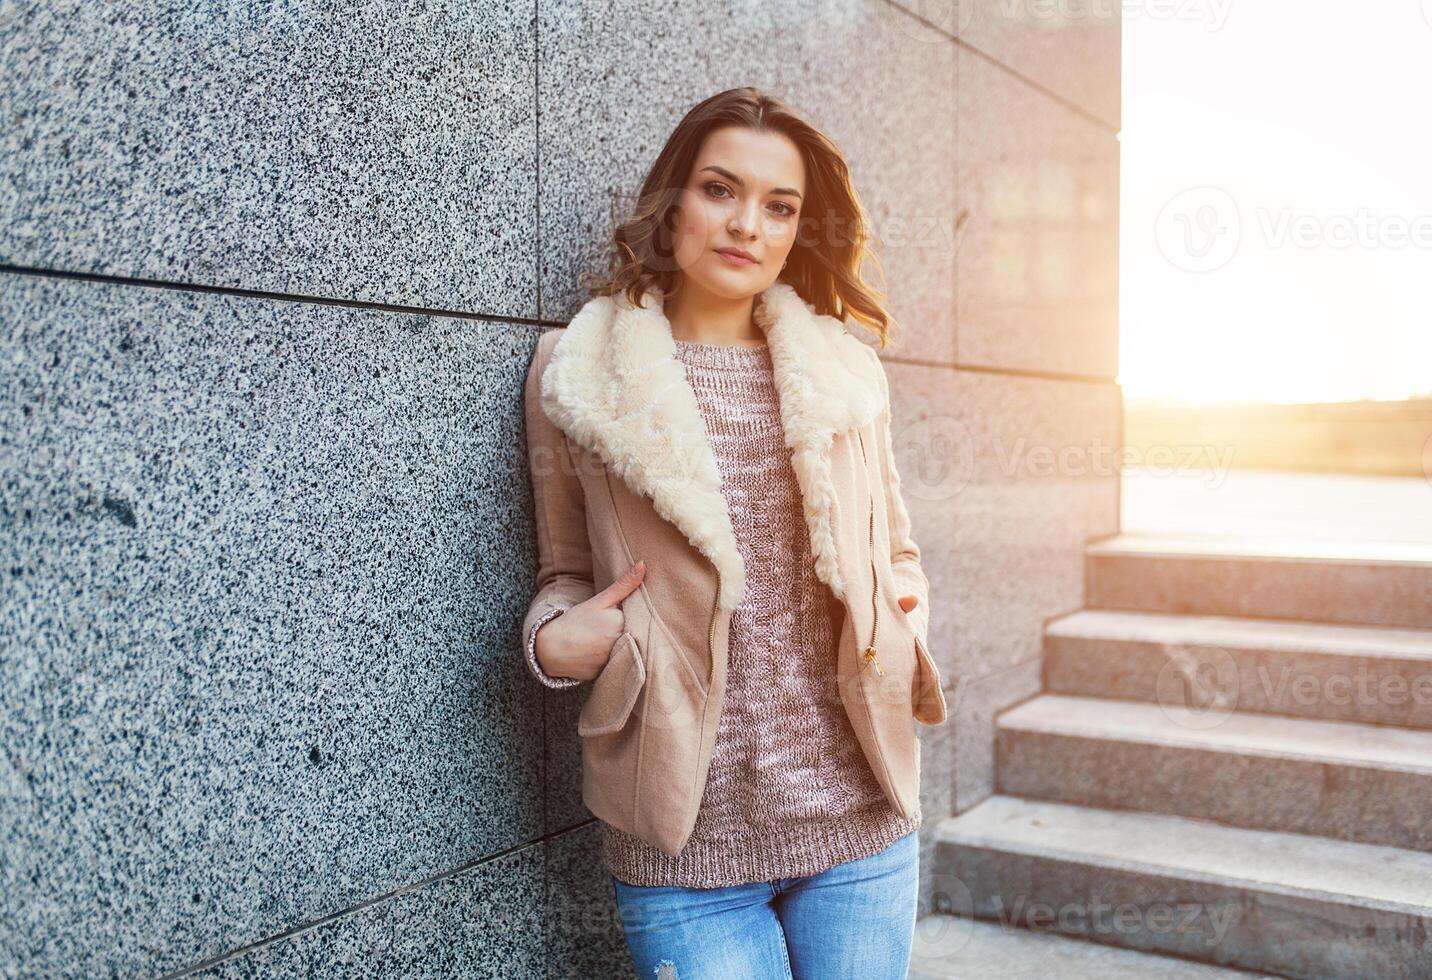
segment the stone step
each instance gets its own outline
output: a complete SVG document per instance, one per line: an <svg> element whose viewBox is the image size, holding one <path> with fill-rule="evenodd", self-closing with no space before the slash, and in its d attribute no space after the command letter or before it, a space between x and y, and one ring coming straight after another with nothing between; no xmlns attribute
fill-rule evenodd
<svg viewBox="0 0 1432 980"><path fill-rule="evenodd" d="M1304 539L1120 534L1085 547L1087 607L1096 608L1423 628L1432 627L1432 545Z"/></svg>
<svg viewBox="0 0 1432 980"><path fill-rule="evenodd" d="M960 896L975 917L1084 936L1125 947L1291 977L1426 978L1432 968L1432 855L1389 847L1234 827L1178 816L1101 809L996 795L962 814L938 821L933 880L937 892Z"/></svg>
<svg viewBox="0 0 1432 980"><path fill-rule="evenodd" d="M923 916L917 923L908 980L1122 980L1255 980L1268 975L1212 966L1185 959L1140 952L1063 935L939 913Z"/></svg>
<svg viewBox="0 0 1432 980"><path fill-rule="evenodd" d="M1305 834L1425 851L1432 849L1432 731L1286 718L1270 715L1195 711L1178 706L1045 694L1003 712L996 720L997 786L1000 792L1025 797L1194 817L1249 828Z"/></svg>
<svg viewBox="0 0 1432 980"><path fill-rule="evenodd" d="M1186 705L1197 708L1223 708L1300 717L1432 729L1432 630L1161 613L1085 609L1049 622L1044 638L1045 686L1050 692Z"/></svg>

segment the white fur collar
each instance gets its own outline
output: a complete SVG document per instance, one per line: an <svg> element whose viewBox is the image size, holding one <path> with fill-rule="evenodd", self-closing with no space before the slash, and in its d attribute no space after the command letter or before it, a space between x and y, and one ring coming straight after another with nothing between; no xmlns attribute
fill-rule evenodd
<svg viewBox="0 0 1432 980"><path fill-rule="evenodd" d="M721 573L720 607L734 610L745 593L745 571L721 489L720 476L695 396L678 359L660 291L648 291L641 307L633 307L622 295L591 298L573 318L554 349L541 383L541 402L549 418L575 442L597 455L628 487L651 498L657 513L680 529ZM802 497L816 573L839 598L846 595L837 560L831 518L835 497L828 453L833 435L869 423L884 407L873 349L856 338L833 316L819 314L788 284L779 280L758 296L753 317L766 336L785 437Z"/></svg>

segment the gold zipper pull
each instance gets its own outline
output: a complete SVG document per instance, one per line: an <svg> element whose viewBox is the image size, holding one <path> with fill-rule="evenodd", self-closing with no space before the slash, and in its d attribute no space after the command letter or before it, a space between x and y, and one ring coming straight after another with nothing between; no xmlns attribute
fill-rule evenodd
<svg viewBox="0 0 1432 980"><path fill-rule="evenodd" d="M877 673L881 676L885 676L876 656L876 651L874 647L870 645L864 652L864 660L866 664L873 664Z"/></svg>

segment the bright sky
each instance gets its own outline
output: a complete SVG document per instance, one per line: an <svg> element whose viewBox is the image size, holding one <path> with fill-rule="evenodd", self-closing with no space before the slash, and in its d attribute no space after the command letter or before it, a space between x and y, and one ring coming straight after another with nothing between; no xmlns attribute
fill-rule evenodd
<svg viewBox="0 0 1432 980"><path fill-rule="evenodd" d="M1123 0L1123 96L1121 146L1121 383L1129 399L1159 394L1199 402L1235 400L1302 401L1432 395L1432 0L1175 0Z"/></svg>

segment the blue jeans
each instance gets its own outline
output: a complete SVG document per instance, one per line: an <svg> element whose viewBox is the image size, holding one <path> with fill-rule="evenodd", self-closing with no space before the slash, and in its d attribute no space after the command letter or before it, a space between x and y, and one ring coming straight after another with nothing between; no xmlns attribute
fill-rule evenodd
<svg viewBox="0 0 1432 980"><path fill-rule="evenodd" d="M817 874L715 888L631 885L610 875L626 939L640 980L846 980L905 980L917 913L919 833L911 832L876 854L837 865Z"/></svg>

